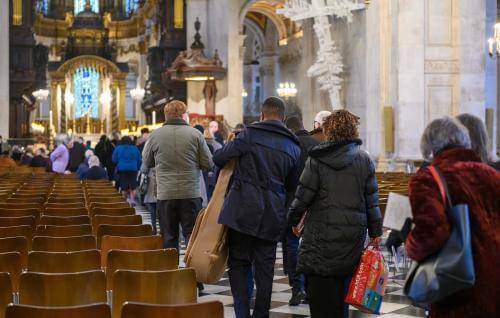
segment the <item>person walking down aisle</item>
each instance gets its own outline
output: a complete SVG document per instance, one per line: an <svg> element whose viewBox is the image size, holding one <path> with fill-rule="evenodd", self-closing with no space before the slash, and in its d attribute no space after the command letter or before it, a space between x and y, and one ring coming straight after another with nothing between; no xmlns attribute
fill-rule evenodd
<svg viewBox="0 0 500 318"><path fill-rule="evenodd" d="M100 139L95 148L95 155L99 157L100 162L107 171L109 180L114 180L114 171L115 167L112 161L112 155L114 150L114 146L106 135L101 135Z"/></svg>
<svg viewBox="0 0 500 318"><path fill-rule="evenodd" d="M117 167L118 177L118 183L123 195L131 204L135 204L135 191L138 186L137 174L141 166L141 154L129 136L124 136L119 144L115 149L112 156L113 163L115 163Z"/></svg>
<svg viewBox="0 0 500 318"><path fill-rule="evenodd" d="M448 186L452 205L467 204L469 208L471 242L476 278L474 287L456 293L430 306L430 318L446 317L469 318L498 317L500 310L498 299L498 289L500 285L500 276L498 272L498 264L500 264L500 237L497 232L500 227L500 173L483 162L478 154L471 150L471 142L467 129L455 119L449 117L433 120L423 132L420 147L424 158L440 171ZM410 181L409 190L414 226L406 241L407 256L419 262L438 252L448 240L451 232L450 223L446 214L446 204L443 200L438 186L429 169L423 167Z"/></svg>
<svg viewBox="0 0 500 318"><path fill-rule="evenodd" d="M190 127L183 117L187 111L187 107L182 101L174 100L166 105L164 109L166 121L164 125L151 133L143 151L143 160L146 166L151 168L156 166L157 198L157 211L164 248L179 248L179 223L181 226L186 245L189 240L199 211L201 210L202 202L200 195L200 184L201 170L208 170L213 166L212 157L202 134L197 129Z"/></svg>
<svg viewBox="0 0 500 318"><path fill-rule="evenodd" d="M351 278L359 262L364 246L367 229L373 245L379 245L382 232L382 220L378 202L378 189L374 165L368 154L360 149L362 142L358 137L359 118L345 110L338 110L326 118L323 127L327 141L315 146L310 152L289 212L289 225L296 227L307 210L300 249L297 270L305 274L307 281L307 290L312 318L334 318L348 317L348 305L344 303L345 295Z"/></svg>
<svg viewBox="0 0 500 318"><path fill-rule="evenodd" d="M289 302L289 305L294 306L298 306L305 297L304 290L304 279L302 275L296 271L299 245L299 237L294 234L291 227L288 225L283 236L284 266L289 279L289 283L292 288L292 296ZM301 174L304 168L308 155L308 151L313 147L319 144L319 141L308 133L304 128L303 123L299 117L290 117L285 121L285 125L296 135L299 141L301 152L299 163L299 173ZM286 207L288 209L295 196L296 187L287 192Z"/></svg>
<svg viewBox="0 0 500 318"><path fill-rule="evenodd" d="M286 192L296 187L298 181L300 148L296 136L283 125L285 109L284 101L276 97L270 97L264 101L262 107L261 122L251 124L232 141L214 155L214 161L219 169L235 158L236 164L232 181L219 218L219 223L229 227L228 234L229 257L228 261L230 285L234 301L234 308L237 318L250 318L250 300L251 296L248 292L248 279L253 266L256 286L257 287L255 305L252 318L269 317L277 242L281 239L285 226L286 213L285 206Z"/></svg>
<svg viewBox="0 0 500 318"><path fill-rule="evenodd" d="M53 172L59 173L61 174L65 172L68 165L69 159L69 153L68 149L66 145L69 141L68 135L64 134L58 134L55 138L55 145L57 146L54 151L50 155L50 159L52 164L52 168Z"/></svg>
<svg viewBox="0 0 500 318"><path fill-rule="evenodd" d="M71 143L70 141L69 158L69 164L68 169L72 172L76 172L80 164L84 161L85 157L85 147L83 144L83 140L79 138L80 139L74 139Z"/></svg>
<svg viewBox="0 0 500 318"><path fill-rule="evenodd" d="M314 119L314 130L309 133L314 137L314 138L320 142L326 141L327 139L323 131L323 125L326 118L331 115L331 111L321 111L316 114L316 115Z"/></svg>

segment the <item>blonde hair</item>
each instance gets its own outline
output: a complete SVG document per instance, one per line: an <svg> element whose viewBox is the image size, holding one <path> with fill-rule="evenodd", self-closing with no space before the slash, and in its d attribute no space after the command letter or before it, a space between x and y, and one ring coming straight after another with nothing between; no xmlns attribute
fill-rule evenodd
<svg viewBox="0 0 500 318"><path fill-rule="evenodd" d="M166 119L178 118L182 118L182 116L186 113L187 109L187 107L185 103L181 101L177 100L172 100L171 102L167 103L165 107L164 106L164 111Z"/></svg>

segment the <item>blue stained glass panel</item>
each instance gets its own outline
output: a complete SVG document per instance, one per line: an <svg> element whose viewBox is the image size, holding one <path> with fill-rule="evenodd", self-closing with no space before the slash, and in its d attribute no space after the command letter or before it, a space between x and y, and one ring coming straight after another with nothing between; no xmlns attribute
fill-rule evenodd
<svg viewBox="0 0 500 318"><path fill-rule="evenodd" d="M73 77L73 82L75 102L75 117L77 118L84 117L88 115L92 118L98 118L99 102L98 100L99 96L99 83L100 75L95 68L90 68L82 67L76 71Z"/></svg>
<svg viewBox="0 0 500 318"><path fill-rule="evenodd" d="M138 7L138 0L124 0L125 4L125 11L127 15L131 15L133 13L137 11Z"/></svg>
<svg viewBox="0 0 500 318"><path fill-rule="evenodd" d="M75 0L74 3L74 14L75 16L79 13L83 11L84 11L86 2L86 0ZM90 3L92 11L96 13L99 13L99 0L90 0Z"/></svg>

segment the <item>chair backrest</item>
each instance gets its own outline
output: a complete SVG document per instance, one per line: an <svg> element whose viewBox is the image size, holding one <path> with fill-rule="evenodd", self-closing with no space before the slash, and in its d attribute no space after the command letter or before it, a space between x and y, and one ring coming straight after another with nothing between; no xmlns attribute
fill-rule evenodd
<svg viewBox="0 0 500 318"><path fill-rule="evenodd" d="M0 209L36 209L38 210L43 208L43 205L39 203L14 203L0 202Z"/></svg>
<svg viewBox="0 0 500 318"><path fill-rule="evenodd" d="M21 208L17 209L13 208L4 208L0 207L0 217L14 217L31 216L36 217L34 218L39 219L42 209L38 208Z"/></svg>
<svg viewBox="0 0 500 318"><path fill-rule="evenodd" d="M121 314L121 318L142 318L140 317L154 318L224 318L224 309L223 304L219 301L210 301L212 302L207 302L195 304L173 305L162 305L133 302L128 302L123 305Z"/></svg>
<svg viewBox="0 0 500 318"><path fill-rule="evenodd" d="M4 318L5 309L8 304L13 302L13 298L12 287L11 281L10 274L6 272L0 272L0 318Z"/></svg>
<svg viewBox="0 0 500 318"><path fill-rule="evenodd" d="M173 270L178 269L178 253L176 249L161 249L157 250L136 251L122 250L112 250L108 253L106 270L107 288L108 290L112 290L113 276L116 270L129 270L152 271L156 271Z"/></svg>
<svg viewBox="0 0 500 318"><path fill-rule="evenodd" d="M128 215L134 215L135 213L135 209L131 207L121 208L98 208L94 207L89 210L90 212L90 216L99 215L121 216Z"/></svg>
<svg viewBox="0 0 500 318"><path fill-rule="evenodd" d="M41 197L32 197L30 198L7 198L6 201L7 203L18 204L34 203L38 203L41 204L45 202L45 199Z"/></svg>
<svg viewBox="0 0 500 318"><path fill-rule="evenodd" d="M36 219L34 216L20 216L18 217L0 217L0 227L19 226L24 225L28 225L34 228Z"/></svg>
<svg viewBox="0 0 500 318"><path fill-rule="evenodd" d="M27 266L28 250L28 243L25 237L18 236L16 237L0 238L0 253L13 252L19 252L21 259L21 265L24 270Z"/></svg>
<svg viewBox="0 0 500 318"><path fill-rule="evenodd" d="M100 243L103 236L107 235L108 236L135 237L144 236L149 236L153 235L152 228L150 224L133 225L113 225L103 224L98 227L97 232L97 246L100 247Z"/></svg>
<svg viewBox="0 0 500 318"><path fill-rule="evenodd" d="M17 293L19 286L19 276L21 273L23 268L21 262L21 254L18 252L8 252L4 253L0 253L0 272L6 272L10 274L12 285L12 290Z"/></svg>
<svg viewBox="0 0 500 318"><path fill-rule="evenodd" d="M88 215L88 210L84 207L81 207L77 208L46 208L44 212L43 211L43 215L56 216L71 216Z"/></svg>
<svg viewBox="0 0 500 318"><path fill-rule="evenodd" d="M63 217L45 216L45 215L40 218L40 225L57 225L62 226L69 225L73 225L90 224L90 220L89 216L81 216L67 217Z"/></svg>
<svg viewBox="0 0 500 318"><path fill-rule="evenodd" d="M89 210L91 210L97 208L125 208L130 207L130 204L127 202L123 202L107 203L95 202L91 202L89 205Z"/></svg>
<svg viewBox="0 0 500 318"><path fill-rule="evenodd" d="M90 235L84 236L62 237L57 237L35 236L33 239L33 250L36 251L59 252L66 252L96 249L96 244L95 237Z"/></svg>
<svg viewBox="0 0 500 318"><path fill-rule="evenodd" d="M116 225L138 225L142 224L142 216L140 215L113 216L104 215L94 215L92 218L92 229L94 234L96 234L98 229L99 225L103 224Z"/></svg>
<svg viewBox="0 0 500 318"><path fill-rule="evenodd" d="M133 301L160 304L183 304L196 303L197 298L196 275L194 269L189 268L166 271L142 271L120 270L116 271L113 276L113 284L112 307L113 318L119 318L122 306L124 302Z"/></svg>
<svg viewBox="0 0 500 318"><path fill-rule="evenodd" d="M22 226L0 227L0 238L22 236L26 238L28 243L28 250L31 246L31 242L34 234L34 231L32 227L28 225L20 225Z"/></svg>
<svg viewBox="0 0 500 318"><path fill-rule="evenodd" d="M83 196L63 196L59 197L49 197L48 200L49 203L81 203L85 202L85 200Z"/></svg>
<svg viewBox="0 0 500 318"><path fill-rule="evenodd" d="M44 206L46 208L61 208L65 209L70 208L85 208L86 206L84 202L81 202L77 203L45 203Z"/></svg>
<svg viewBox="0 0 500 318"><path fill-rule="evenodd" d="M92 203L116 203L127 202L122 198L124 197L109 196L111 197L107 197L91 198L90 201Z"/></svg>
<svg viewBox="0 0 500 318"><path fill-rule="evenodd" d="M19 294L19 304L41 306L73 306L97 303L106 302L105 276L103 271L86 271L88 272L50 274L46 273L26 272L21 274Z"/></svg>
<svg viewBox="0 0 500 318"><path fill-rule="evenodd" d="M100 254L98 250L82 250L84 251L64 252L50 252L34 251L29 253L28 258L28 271L32 272L55 273L71 273L95 270L100 270Z"/></svg>
<svg viewBox="0 0 500 318"><path fill-rule="evenodd" d="M92 230L91 226L87 224L81 225L58 226L46 225L38 225L35 234L37 236L41 236L62 237L75 236L92 235Z"/></svg>
<svg viewBox="0 0 500 318"><path fill-rule="evenodd" d="M107 265L107 255L109 251L113 249L120 250L149 250L162 249L162 245L163 245L161 236L157 235L152 236L134 237L128 237L106 236L102 237L101 246L101 265L104 269Z"/></svg>
<svg viewBox="0 0 500 318"><path fill-rule="evenodd" d="M12 304L7 307L6 312L6 318L91 318L111 318L111 313L109 305L102 303L86 305L81 306L59 307L47 307Z"/></svg>

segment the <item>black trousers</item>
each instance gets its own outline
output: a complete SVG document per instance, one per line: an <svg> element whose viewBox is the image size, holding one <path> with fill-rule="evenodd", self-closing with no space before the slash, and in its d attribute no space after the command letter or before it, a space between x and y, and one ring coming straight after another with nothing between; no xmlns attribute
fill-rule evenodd
<svg viewBox="0 0 500 318"><path fill-rule="evenodd" d="M191 198L189 199L161 200L157 200L157 216L159 219L160 229L163 241L164 248L177 248L179 251L179 224L182 226L182 233L185 239L186 245L193 230L197 216L202 207L202 198Z"/></svg>
<svg viewBox="0 0 500 318"><path fill-rule="evenodd" d="M254 278L256 286L256 296L255 305L252 317L257 318L269 317L273 281L277 242L264 240L229 229L228 237L229 253L228 263L229 271L229 277L234 303L234 309L237 318L246 318L250 317L250 300L252 295L248 294L249 276L253 265L254 273Z"/></svg>
<svg viewBox="0 0 500 318"><path fill-rule="evenodd" d="M347 318L349 313L348 305L344 301L352 276L330 276L306 275L307 282L306 286L310 309L311 318Z"/></svg>

